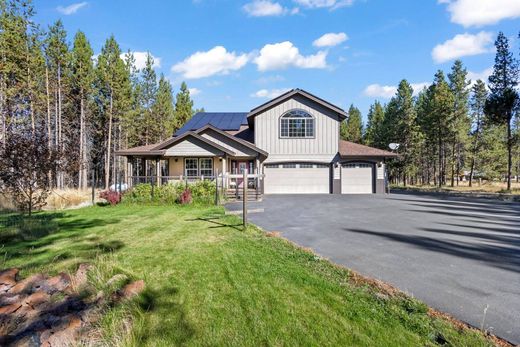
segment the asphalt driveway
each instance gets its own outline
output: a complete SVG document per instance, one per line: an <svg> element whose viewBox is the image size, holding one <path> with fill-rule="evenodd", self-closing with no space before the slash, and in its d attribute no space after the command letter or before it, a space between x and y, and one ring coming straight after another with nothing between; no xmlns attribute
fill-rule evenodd
<svg viewBox="0 0 520 347"><path fill-rule="evenodd" d="M263 209L263 212L249 213L249 220L267 231L279 231L283 236L303 246L312 248L319 254L368 276L386 281L435 308L448 313L476 327L484 328L516 344L520 344L520 204L481 199L453 198L408 194L385 195L289 195L265 196L263 202L249 203L249 209ZM239 202L226 205L229 210L237 210L242 206Z"/></svg>

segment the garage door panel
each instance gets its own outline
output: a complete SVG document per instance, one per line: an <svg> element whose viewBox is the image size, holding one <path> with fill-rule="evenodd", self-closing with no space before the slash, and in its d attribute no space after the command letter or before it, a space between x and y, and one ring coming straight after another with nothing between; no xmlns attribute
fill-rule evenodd
<svg viewBox="0 0 520 347"><path fill-rule="evenodd" d="M373 169L372 165L363 163L354 163L348 164L342 166L341 180L342 194L369 194L373 193Z"/></svg>
<svg viewBox="0 0 520 347"><path fill-rule="evenodd" d="M329 193L329 168L298 168L273 168L267 167L264 169L265 177L265 183L264 190L265 194L308 194Z"/></svg>

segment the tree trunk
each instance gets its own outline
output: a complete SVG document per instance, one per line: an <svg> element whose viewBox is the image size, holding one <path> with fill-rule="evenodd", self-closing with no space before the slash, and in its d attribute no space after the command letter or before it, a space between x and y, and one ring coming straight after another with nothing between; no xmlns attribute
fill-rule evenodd
<svg viewBox="0 0 520 347"><path fill-rule="evenodd" d="M474 158L473 156L470 170L469 181L469 187L472 187L472 183L473 179L475 164L475 156Z"/></svg>
<svg viewBox="0 0 520 347"><path fill-rule="evenodd" d="M79 147L79 156L80 162L78 174L78 185L79 189L86 189L86 177L84 157L84 103L83 90L80 90L80 124Z"/></svg>
<svg viewBox="0 0 520 347"><path fill-rule="evenodd" d="M113 100L112 91L110 94L109 119L109 121L108 128L106 158L105 163L105 189L109 189L110 170L111 154L112 127L113 109Z"/></svg>
<svg viewBox="0 0 520 347"><path fill-rule="evenodd" d="M509 119L507 126L507 141L508 159L507 180L507 190L510 191L511 189L511 183L512 163L512 151L513 141L511 131L511 122Z"/></svg>

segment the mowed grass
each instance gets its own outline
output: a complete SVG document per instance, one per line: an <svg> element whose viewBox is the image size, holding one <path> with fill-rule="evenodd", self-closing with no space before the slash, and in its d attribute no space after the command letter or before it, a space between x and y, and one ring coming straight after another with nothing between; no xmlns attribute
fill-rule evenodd
<svg viewBox="0 0 520 347"><path fill-rule="evenodd" d="M410 298L385 296L369 286L353 285L347 270L336 266L279 238L269 236L252 226L243 231L238 218L224 215L222 207L122 206L112 207L94 207L55 213L49 212L38 213L32 220L16 220L16 216L6 215L0 219L0 241L3 245L3 267L19 267L23 276L40 271L51 273L74 270L80 262L89 262L109 272L116 268L146 282L147 290L132 302L110 309L100 321L107 344L139 346L261 346L431 346L438 345L467 346L486 346L492 344L480 334L465 329L459 330L444 320L430 317L424 304ZM129 317L131 322L130 333L119 330Z"/></svg>

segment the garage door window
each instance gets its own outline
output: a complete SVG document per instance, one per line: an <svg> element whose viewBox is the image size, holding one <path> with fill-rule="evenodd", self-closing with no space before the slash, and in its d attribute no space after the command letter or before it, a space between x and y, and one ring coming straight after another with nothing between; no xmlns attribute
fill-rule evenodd
<svg viewBox="0 0 520 347"><path fill-rule="evenodd" d="M296 168L296 164L292 164L292 163L290 164L283 164L282 167L285 168Z"/></svg>
<svg viewBox="0 0 520 347"><path fill-rule="evenodd" d="M268 168L279 168L279 164L266 164L265 167Z"/></svg>
<svg viewBox="0 0 520 347"><path fill-rule="evenodd" d="M368 168L373 167L369 164L365 163L353 163L349 164L342 164L342 167L345 168Z"/></svg>
<svg viewBox="0 0 520 347"><path fill-rule="evenodd" d="M313 166L315 165L306 163L303 163L299 164L299 167L302 168L313 168Z"/></svg>

